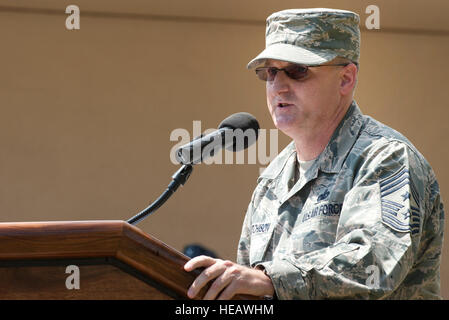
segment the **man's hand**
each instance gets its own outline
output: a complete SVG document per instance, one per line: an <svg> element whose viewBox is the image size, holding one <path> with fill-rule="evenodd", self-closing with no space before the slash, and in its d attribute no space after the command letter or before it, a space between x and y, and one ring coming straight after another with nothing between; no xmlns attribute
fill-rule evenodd
<svg viewBox="0 0 449 320"><path fill-rule="evenodd" d="M216 259L206 256L199 256L190 260L184 265L184 269L188 272L200 267L206 268L194 281L188 291L189 298L194 298L199 292L208 282L213 281L209 289L202 299L209 300L215 299L224 300L228 300L237 294L246 294L260 297L274 294L274 288L270 279L262 270L249 268L227 260Z"/></svg>

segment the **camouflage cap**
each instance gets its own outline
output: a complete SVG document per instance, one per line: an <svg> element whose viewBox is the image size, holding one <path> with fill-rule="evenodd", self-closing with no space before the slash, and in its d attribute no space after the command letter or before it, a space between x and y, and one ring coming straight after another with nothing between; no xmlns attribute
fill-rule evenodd
<svg viewBox="0 0 449 320"><path fill-rule="evenodd" d="M359 15L351 11L321 8L315 8L313 9L290 9L274 13L267 18L266 25L266 48L255 58L248 63L247 68L250 69L262 63L267 59L272 59L307 65L319 65L330 61L337 57L341 57L346 58L354 62L359 62L360 42Z"/></svg>

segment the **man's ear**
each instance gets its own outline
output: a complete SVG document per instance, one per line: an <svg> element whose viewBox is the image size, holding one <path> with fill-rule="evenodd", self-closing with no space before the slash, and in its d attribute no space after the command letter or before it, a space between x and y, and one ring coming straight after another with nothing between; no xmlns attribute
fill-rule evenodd
<svg viewBox="0 0 449 320"><path fill-rule="evenodd" d="M354 89L356 85L357 80L357 76L358 70L355 64L350 64L346 66L345 66L341 72L341 75L340 80L341 78L340 87L340 93L343 95L347 95L351 93Z"/></svg>

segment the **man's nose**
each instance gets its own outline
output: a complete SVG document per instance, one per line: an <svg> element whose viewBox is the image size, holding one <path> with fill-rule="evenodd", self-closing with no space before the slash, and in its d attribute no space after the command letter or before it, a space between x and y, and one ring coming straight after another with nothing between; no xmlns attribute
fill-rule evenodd
<svg viewBox="0 0 449 320"><path fill-rule="evenodd" d="M289 84L291 80L287 75L284 70L278 70L274 78L271 82L271 86L275 93L280 93L287 92L289 89Z"/></svg>

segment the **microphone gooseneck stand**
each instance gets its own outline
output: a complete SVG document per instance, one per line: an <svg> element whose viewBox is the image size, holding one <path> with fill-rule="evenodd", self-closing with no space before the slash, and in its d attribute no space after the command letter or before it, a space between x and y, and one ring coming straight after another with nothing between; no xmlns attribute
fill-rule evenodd
<svg viewBox="0 0 449 320"><path fill-rule="evenodd" d="M131 218L126 221L130 224L136 224L151 214L163 205L171 196L178 188L180 185L184 185L189 177L193 169L192 165L188 164L184 164L172 177L172 180L162 195L149 206Z"/></svg>

